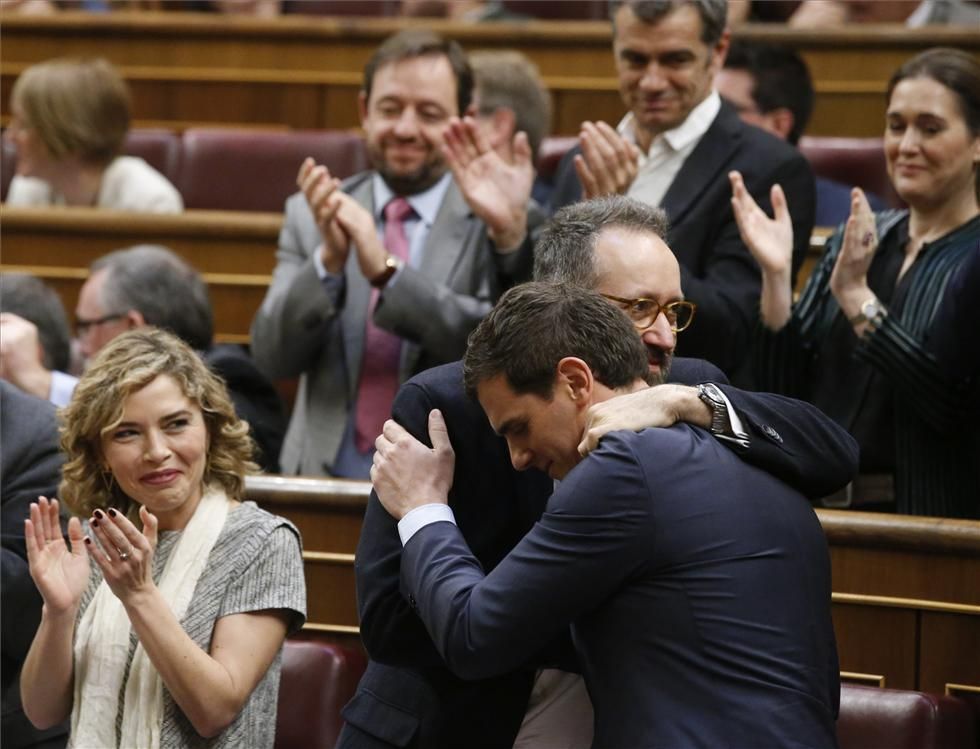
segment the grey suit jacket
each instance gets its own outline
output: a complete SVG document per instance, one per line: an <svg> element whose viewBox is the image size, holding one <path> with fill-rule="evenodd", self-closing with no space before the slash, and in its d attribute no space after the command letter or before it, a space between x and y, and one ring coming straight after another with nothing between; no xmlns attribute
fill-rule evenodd
<svg viewBox="0 0 980 749"><path fill-rule="evenodd" d="M265 299L251 326L252 355L259 366L271 378L300 378L300 385L280 459L283 473L318 475L330 474L356 394L371 287L359 268L354 248L345 266L343 287L336 307L325 291L314 266L314 254L323 240L304 196L300 192L287 200L273 279ZM518 252L504 256L494 251L484 224L470 209L454 182L450 184L426 241L420 268L403 267L394 283L385 289L374 315L374 322L406 340L399 373L401 381L429 367L459 358L464 353L467 335L491 308L500 293L500 278L530 253L530 238ZM364 172L345 181L341 188L373 213L372 172Z"/></svg>

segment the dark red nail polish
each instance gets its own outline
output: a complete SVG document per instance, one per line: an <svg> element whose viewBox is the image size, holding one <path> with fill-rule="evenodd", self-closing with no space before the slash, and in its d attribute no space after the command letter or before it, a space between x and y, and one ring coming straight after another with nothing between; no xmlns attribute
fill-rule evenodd
<svg viewBox="0 0 980 749"><path fill-rule="evenodd" d="M93 519L90 524L94 527L98 527L99 526L99 522L97 519Z"/></svg>
<svg viewBox="0 0 980 749"><path fill-rule="evenodd" d="M109 513L110 517L115 518L117 514L117 513L114 508L109 508L108 511L108 515Z"/></svg>
<svg viewBox="0 0 980 749"><path fill-rule="evenodd" d="M91 542L91 538L87 537L84 538L84 543L87 545L91 545L92 541Z"/></svg>
<svg viewBox="0 0 980 749"><path fill-rule="evenodd" d="M100 510L96 509L93 514L97 518L102 520L103 514Z"/></svg>

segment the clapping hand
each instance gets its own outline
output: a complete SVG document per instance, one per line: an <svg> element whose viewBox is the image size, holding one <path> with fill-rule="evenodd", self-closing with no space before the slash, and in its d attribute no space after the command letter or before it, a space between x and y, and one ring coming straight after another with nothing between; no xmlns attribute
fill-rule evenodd
<svg viewBox="0 0 980 749"><path fill-rule="evenodd" d="M304 194L321 234L323 241L321 258L324 266L329 272L337 274L342 272L349 252L350 240L347 234L335 219L341 204L340 180L331 176L326 166L316 164L312 158L308 158L303 161L297 176L297 185Z"/></svg>
<svg viewBox="0 0 980 749"><path fill-rule="evenodd" d="M25 520L25 537L30 574L43 598L46 608L53 614L65 614L77 608L88 583L89 563L84 547L84 537L80 522L75 516L70 519L68 525L69 549L61 533L58 500L39 497L37 502L30 505L30 517Z"/></svg>
<svg viewBox="0 0 980 749"><path fill-rule="evenodd" d="M747 247L764 272L775 275L784 275L788 278L791 271L793 246L793 228L784 193L778 184L773 185L770 195L775 217L769 218L756 202L745 186L741 174L735 170L728 174L733 191L731 202L740 234Z"/></svg>
<svg viewBox="0 0 980 749"><path fill-rule="evenodd" d="M96 510L90 520L91 534L99 541L97 546L90 537L85 539L85 545L91 558L102 570L103 576L113 593L125 604L130 597L144 591L152 585L152 561L158 538L158 520L145 507L140 507L140 514L144 527L142 532L123 514L111 508L106 511Z"/></svg>
<svg viewBox="0 0 980 749"><path fill-rule="evenodd" d="M444 153L455 180L467 202L474 212L487 226L489 235L500 250L515 250L526 236L527 205L530 198L534 177L530 147L525 132L515 133L512 143L513 158L509 163L492 147L472 117L451 119L444 136Z"/></svg>
<svg viewBox="0 0 980 749"><path fill-rule="evenodd" d="M574 164L583 189L583 199L619 194L625 194L637 175L640 153L637 147L625 139L605 122L583 122L579 138L582 152L574 157Z"/></svg>
<svg viewBox="0 0 980 749"><path fill-rule="evenodd" d="M862 189L854 187L852 191L851 212L846 224L841 248L830 278L830 288L841 307L849 317L853 316L861 305L871 294L867 281L867 274L878 245L878 241L874 214Z"/></svg>

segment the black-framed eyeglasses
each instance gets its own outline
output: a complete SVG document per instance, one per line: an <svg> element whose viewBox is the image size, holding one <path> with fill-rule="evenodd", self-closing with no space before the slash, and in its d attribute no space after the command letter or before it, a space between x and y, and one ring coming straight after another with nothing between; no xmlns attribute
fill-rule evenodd
<svg viewBox="0 0 980 749"><path fill-rule="evenodd" d="M643 330L652 325L659 315L663 312L673 332L677 333L687 329L693 320L696 309L696 305L692 302L684 300L676 301L663 305L652 299L644 298L629 299L602 293L603 297L618 304L626 313L637 328Z"/></svg>
<svg viewBox="0 0 980 749"><path fill-rule="evenodd" d="M126 317L126 313L113 313L102 317L89 320L76 317L75 326L75 332L77 337L82 337L88 333L91 328L102 325L109 322L122 319Z"/></svg>

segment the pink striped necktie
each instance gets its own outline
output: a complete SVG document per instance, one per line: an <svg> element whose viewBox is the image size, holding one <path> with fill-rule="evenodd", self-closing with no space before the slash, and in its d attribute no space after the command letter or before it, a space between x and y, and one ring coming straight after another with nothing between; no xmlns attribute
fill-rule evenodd
<svg viewBox="0 0 980 749"><path fill-rule="evenodd" d="M381 433L384 421L388 418L399 383L399 367L402 339L396 335L375 325L373 321L373 315L380 293L378 289L372 289L365 331L363 355L358 389L355 419L355 445L362 454L373 450L376 437ZM409 244L403 221L414 215L414 211L405 198L395 197L385 207L384 246L390 254L407 263L409 256Z"/></svg>

